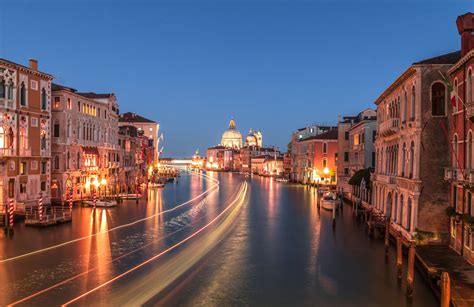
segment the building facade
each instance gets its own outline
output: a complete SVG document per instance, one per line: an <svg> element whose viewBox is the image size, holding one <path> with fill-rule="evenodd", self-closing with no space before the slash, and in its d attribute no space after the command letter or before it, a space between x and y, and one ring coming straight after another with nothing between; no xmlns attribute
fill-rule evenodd
<svg viewBox="0 0 474 307"><path fill-rule="evenodd" d="M135 113L131 112L127 112L120 115L119 120L119 126L135 126L139 131L143 131L143 135L149 139L149 147L153 148L153 161L157 162L161 153L160 145L159 144L162 139L162 135L159 137L159 131L160 125L154 121L146 118Z"/></svg>
<svg viewBox="0 0 474 307"><path fill-rule="evenodd" d="M376 160L374 142L375 142L377 125L376 116L360 118L359 122L351 127L348 132L350 145L349 150L349 174L353 175L358 170L370 168L374 169Z"/></svg>
<svg viewBox="0 0 474 307"><path fill-rule="evenodd" d="M50 137L51 121L51 86L52 76L38 70L38 61L30 60L28 67L2 59L0 59L0 110L1 114L0 121L0 204L6 204L9 199L14 199L18 208L22 206L36 206L39 198L42 198L44 203L50 203L50 190L51 182L50 173L51 141Z"/></svg>
<svg viewBox="0 0 474 307"><path fill-rule="evenodd" d="M60 201L66 199L67 193L72 193L73 199L77 199L90 197L93 190L97 189L104 193L115 191L118 180L119 171L118 138L118 105L114 94L79 93L75 89L59 85L53 84L52 99L52 166L51 170L52 178L51 192L53 199Z"/></svg>
<svg viewBox="0 0 474 307"><path fill-rule="evenodd" d="M474 263L473 222L474 207L473 209L474 167L473 137L474 129L473 77L474 71L474 14L469 13L458 17L457 26L461 39L461 59L448 71L450 79L456 93L449 113L451 122L448 128L450 132L451 153L452 157L451 161L452 165L445 170L445 178L450 184L450 198L449 203L452 209L450 216L450 243L453 248L471 263Z"/></svg>
<svg viewBox="0 0 474 307"><path fill-rule="evenodd" d="M447 96L447 89L443 83L441 73L445 73L459 58L459 53L455 52L419 62L413 64L388 87L376 101L378 121L377 125L378 135L375 142L376 157L377 157L373 187L373 203L377 209L384 212L392 221L392 229L401 232L406 239L413 239L417 234L433 241L442 241L448 238L449 222L445 212L449 189L443 182L443 167L449 166L450 160L448 139L443 128L448 126L449 106Z"/></svg>

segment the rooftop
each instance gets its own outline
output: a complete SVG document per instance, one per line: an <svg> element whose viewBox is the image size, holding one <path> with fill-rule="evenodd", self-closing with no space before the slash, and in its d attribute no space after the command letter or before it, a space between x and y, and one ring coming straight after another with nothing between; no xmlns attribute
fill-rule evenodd
<svg viewBox="0 0 474 307"><path fill-rule="evenodd" d="M73 88L61 85L54 83L52 83L51 88L52 86L52 91L66 90L75 93L77 92L77 90Z"/></svg>
<svg viewBox="0 0 474 307"><path fill-rule="evenodd" d="M454 64L460 60L461 56L461 52L460 51L456 51L450 53L438 56L413 63L413 65L436 64Z"/></svg>
<svg viewBox="0 0 474 307"><path fill-rule="evenodd" d="M80 93L76 93L79 95L86 97L86 98L97 99L109 98L115 94L111 93L102 93L86 92L82 92Z"/></svg>
<svg viewBox="0 0 474 307"><path fill-rule="evenodd" d="M119 122L142 123L156 123L156 122L146 118L142 116L132 112L128 112L121 114L119 117Z"/></svg>
<svg viewBox="0 0 474 307"><path fill-rule="evenodd" d="M318 135L309 137L305 139L303 139L303 141L308 140L315 140L313 139L320 140L337 140L338 138L338 129L332 129L328 131Z"/></svg>

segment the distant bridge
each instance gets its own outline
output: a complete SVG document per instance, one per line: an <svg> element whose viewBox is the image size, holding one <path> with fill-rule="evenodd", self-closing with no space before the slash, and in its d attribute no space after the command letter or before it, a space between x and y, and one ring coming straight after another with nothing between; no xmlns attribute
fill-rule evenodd
<svg viewBox="0 0 474 307"><path fill-rule="evenodd" d="M173 165L177 166L182 165L180 166L188 165L192 164L192 159L182 158L162 158L161 160L160 158L160 163L166 165Z"/></svg>

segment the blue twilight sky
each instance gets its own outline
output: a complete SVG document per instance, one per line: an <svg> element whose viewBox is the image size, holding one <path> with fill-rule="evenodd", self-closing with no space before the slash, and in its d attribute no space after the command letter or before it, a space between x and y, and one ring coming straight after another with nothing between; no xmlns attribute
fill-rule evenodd
<svg viewBox="0 0 474 307"><path fill-rule="evenodd" d="M460 42L455 23L457 15L474 10L474 2L466 0L313 0L278 1L274 0L220 0L118 1L106 0L84 1L72 0L12 1L0 0L0 57L24 64L32 57L39 59L40 69L56 76L55 82L76 88L81 91L115 92L122 111L134 111L159 122L165 135L165 156L190 156L198 147L203 153L207 147L217 144L232 115L244 137L249 128L262 129L265 143L284 149L293 130L311 123L337 123L337 115L352 115L367 107L373 107L373 100L412 62L459 49Z"/></svg>

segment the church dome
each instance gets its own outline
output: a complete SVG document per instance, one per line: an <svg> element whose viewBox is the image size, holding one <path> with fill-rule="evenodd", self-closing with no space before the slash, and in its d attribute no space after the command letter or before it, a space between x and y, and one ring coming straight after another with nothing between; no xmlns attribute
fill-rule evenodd
<svg viewBox="0 0 474 307"><path fill-rule="evenodd" d="M229 128L223 133L221 141L221 145L226 147L233 148L241 148L242 146L242 136L240 132L236 129L235 121L232 119L229 123Z"/></svg>

